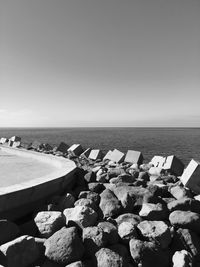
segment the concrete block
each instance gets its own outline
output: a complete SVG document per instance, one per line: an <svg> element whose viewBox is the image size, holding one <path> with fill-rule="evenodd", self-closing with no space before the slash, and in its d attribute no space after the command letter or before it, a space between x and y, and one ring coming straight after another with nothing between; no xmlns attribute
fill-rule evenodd
<svg viewBox="0 0 200 267"><path fill-rule="evenodd" d="M135 163L140 165L141 163L142 165L143 160L143 156L141 152L132 150L128 150L128 152L127 153L124 161L128 163Z"/></svg>
<svg viewBox="0 0 200 267"><path fill-rule="evenodd" d="M13 136L9 139L14 142L21 141L21 137L15 136Z"/></svg>
<svg viewBox="0 0 200 267"><path fill-rule="evenodd" d="M92 149L89 155L89 158L93 160L102 159L103 158L103 154L101 150L97 149L93 149L93 151Z"/></svg>
<svg viewBox="0 0 200 267"><path fill-rule="evenodd" d="M14 141L12 145L13 148L16 148L21 146L21 142L19 141Z"/></svg>
<svg viewBox="0 0 200 267"><path fill-rule="evenodd" d="M184 171L180 179L184 186L190 189L197 194L200 194L200 162L196 161L193 158L189 163L188 165Z"/></svg>
<svg viewBox="0 0 200 267"><path fill-rule="evenodd" d="M8 144L8 146L12 147L14 142L15 141L13 141L9 139Z"/></svg>
<svg viewBox="0 0 200 267"><path fill-rule="evenodd" d="M8 142L8 139L3 137L0 139L0 144L4 144Z"/></svg>
<svg viewBox="0 0 200 267"><path fill-rule="evenodd" d="M113 152L114 151L109 150L104 157L103 160L111 160L111 156Z"/></svg>
<svg viewBox="0 0 200 267"><path fill-rule="evenodd" d="M184 170L184 165L181 160L176 157L177 156L172 155L167 157L165 162L163 166L163 169L168 171L172 173L171 174L177 175L178 176L182 175L182 174Z"/></svg>
<svg viewBox="0 0 200 267"><path fill-rule="evenodd" d="M162 168L166 160L166 157L160 156L156 156L158 155L154 156L150 162L150 164L153 164L155 168L156 167Z"/></svg>
<svg viewBox="0 0 200 267"><path fill-rule="evenodd" d="M70 152L70 151L74 153L76 156L80 156L81 154L82 152L83 154L83 149L81 145L79 144L73 144L69 149L68 147L68 152Z"/></svg>
<svg viewBox="0 0 200 267"><path fill-rule="evenodd" d="M120 151L116 149L114 149L111 154L110 156L110 160L114 162L119 163L123 162L125 157L125 154Z"/></svg>
<svg viewBox="0 0 200 267"><path fill-rule="evenodd" d="M79 156L84 157L89 157L90 153L92 149L90 148L88 148Z"/></svg>
<svg viewBox="0 0 200 267"><path fill-rule="evenodd" d="M41 145L42 144L38 141L36 140L32 143L31 148L34 149L39 149Z"/></svg>
<svg viewBox="0 0 200 267"><path fill-rule="evenodd" d="M66 143L62 142L61 142L57 148L56 151L62 152L63 153L67 153L69 148L69 147Z"/></svg>

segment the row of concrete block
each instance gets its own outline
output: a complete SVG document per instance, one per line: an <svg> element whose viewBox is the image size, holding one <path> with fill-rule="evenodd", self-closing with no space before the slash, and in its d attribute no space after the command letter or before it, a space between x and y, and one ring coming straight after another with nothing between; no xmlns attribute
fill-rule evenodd
<svg viewBox="0 0 200 267"><path fill-rule="evenodd" d="M0 144L4 144L4 145L6 144L8 146L13 147L15 148L20 147L21 143L21 138L17 136L14 136L10 138L9 139L4 137L3 136L0 140Z"/></svg>

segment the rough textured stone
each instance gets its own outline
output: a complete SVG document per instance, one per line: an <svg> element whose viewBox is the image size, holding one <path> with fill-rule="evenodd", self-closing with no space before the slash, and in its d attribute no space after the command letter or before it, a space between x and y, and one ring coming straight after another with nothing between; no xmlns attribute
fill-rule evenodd
<svg viewBox="0 0 200 267"><path fill-rule="evenodd" d="M83 198L91 199L96 205L99 205L100 199L100 198L99 194L94 192L88 191L84 191L80 192L80 193L78 197L78 199Z"/></svg>
<svg viewBox="0 0 200 267"><path fill-rule="evenodd" d="M142 208L139 213L140 216L145 218L147 220L164 220L168 218L168 212L165 206L164 206L160 203L156 204L150 203L143 203Z"/></svg>
<svg viewBox="0 0 200 267"><path fill-rule="evenodd" d="M192 195L190 191L181 186L177 185L172 187L171 186L170 191L171 195L177 199L181 199L185 197L193 198L192 197Z"/></svg>
<svg viewBox="0 0 200 267"><path fill-rule="evenodd" d="M70 264L65 266L66 267L85 267L85 264L81 261L78 261L74 262Z"/></svg>
<svg viewBox="0 0 200 267"><path fill-rule="evenodd" d="M82 237L85 250L85 254L88 256L93 256L98 250L106 245L106 237L105 232L99 227L96 226L92 227L87 227L83 229L83 232Z"/></svg>
<svg viewBox="0 0 200 267"><path fill-rule="evenodd" d="M78 227L82 228L94 225L96 221L98 216L97 214L92 208L84 206L75 206L74 208L66 209L63 212L66 218L66 225L70 226L75 225L80 226Z"/></svg>
<svg viewBox="0 0 200 267"><path fill-rule="evenodd" d="M98 223L98 227L102 229L105 234L106 240L108 244L113 245L111 244L116 244L118 242L119 238L117 228L115 225L109 222L103 221L105 222L102 222Z"/></svg>
<svg viewBox="0 0 200 267"><path fill-rule="evenodd" d="M65 223L63 217L62 213L58 211L42 211L44 212L40 212L36 215L34 219L35 223L36 224L41 237L49 238L47 237L49 237L58 230L63 227Z"/></svg>
<svg viewBox="0 0 200 267"><path fill-rule="evenodd" d="M192 267L192 258L189 252L185 250L180 250L182 251L176 251L172 258L173 266L174 267Z"/></svg>
<svg viewBox="0 0 200 267"><path fill-rule="evenodd" d="M100 267L126 267L125 262L125 260L117 253L108 248L102 248L94 255L96 256L97 266Z"/></svg>
<svg viewBox="0 0 200 267"><path fill-rule="evenodd" d="M128 244L129 242L132 238L136 238L137 240L138 234L137 235L136 225L134 223L128 222L122 222L118 227L118 233L121 239L124 244Z"/></svg>
<svg viewBox="0 0 200 267"><path fill-rule="evenodd" d="M136 225L141 222L141 220L140 216L137 215L132 213L126 213L119 215L115 220L118 226L122 223L125 222L129 222L135 225Z"/></svg>
<svg viewBox="0 0 200 267"><path fill-rule="evenodd" d="M87 183L95 182L96 180L96 173L92 171L90 171L84 175L84 179L85 179Z"/></svg>
<svg viewBox="0 0 200 267"><path fill-rule="evenodd" d="M67 195L62 196L58 204L59 210L63 211L63 210L67 208L71 208L73 207L75 202L75 197L70 193L65 194Z"/></svg>
<svg viewBox="0 0 200 267"><path fill-rule="evenodd" d="M89 207L96 211L98 210L96 209L98 209L96 205L91 199L81 198L82 199L78 199L74 204L75 208L77 206L82 206Z"/></svg>
<svg viewBox="0 0 200 267"><path fill-rule="evenodd" d="M88 186L89 190L93 192L100 193L105 189L105 188L103 184L104 183L96 182L92 182L94 183L89 183Z"/></svg>
<svg viewBox="0 0 200 267"><path fill-rule="evenodd" d="M61 265L54 262L53 261L45 260L43 264L40 266L33 266L36 267L61 267Z"/></svg>
<svg viewBox="0 0 200 267"><path fill-rule="evenodd" d="M84 247L82 242L79 236L78 237L77 229L74 227L66 228L64 227L58 231L51 236L51 237L46 240L44 244L46 248L45 253L45 255L48 259L60 264L68 264L77 261L81 259L84 253Z"/></svg>
<svg viewBox="0 0 200 267"><path fill-rule="evenodd" d="M138 263L138 266L147 267L160 267L160 266L164 267L168 267L169 265L169 256L167 252L165 252L158 247L155 243L149 242L133 239L131 239L129 243L130 251L132 258L137 265Z"/></svg>
<svg viewBox="0 0 200 267"><path fill-rule="evenodd" d="M27 267L31 264L35 262L40 256L40 253L37 245L33 237L27 236L22 236L2 245L0 250L2 252L6 259L6 266L9 267Z"/></svg>
<svg viewBox="0 0 200 267"><path fill-rule="evenodd" d="M110 181L110 183L115 183L113 184L122 183L133 183L135 181L135 177L134 177L131 175L126 174L123 174L119 175L119 176L115 178L111 178Z"/></svg>
<svg viewBox="0 0 200 267"><path fill-rule="evenodd" d="M0 245L7 242L12 240L18 236L19 232L19 227L14 223L7 220L0 220Z"/></svg>
<svg viewBox="0 0 200 267"><path fill-rule="evenodd" d="M170 220L171 224L177 227L189 229L199 234L200 234L200 214L189 211L182 211L176 210L171 213L169 217L169 222Z"/></svg>
<svg viewBox="0 0 200 267"><path fill-rule="evenodd" d="M101 198L99 206L102 212L104 217L110 217L118 215L121 212L122 208L119 201L112 191L108 189L105 189L101 194L100 196Z"/></svg>
<svg viewBox="0 0 200 267"><path fill-rule="evenodd" d="M200 213L200 202L197 200L190 198L183 198L181 199L180 199L169 202L167 206L170 212L174 211L175 210L190 211L198 213Z"/></svg>
<svg viewBox="0 0 200 267"><path fill-rule="evenodd" d="M164 249L168 247L171 242L171 233L169 228L167 224L162 221L145 221L147 220L140 222L137 226L142 236L150 241L154 241L158 244Z"/></svg>

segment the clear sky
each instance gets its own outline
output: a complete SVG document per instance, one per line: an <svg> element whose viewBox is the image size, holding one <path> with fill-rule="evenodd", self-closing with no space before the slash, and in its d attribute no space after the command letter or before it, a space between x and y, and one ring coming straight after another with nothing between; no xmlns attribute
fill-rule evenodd
<svg viewBox="0 0 200 267"><path fill-rule="evenodd" d="M0 0L0 127L35 126L53 127L84 126L200 126L200 0L194 0L26 0Z"/></svg>

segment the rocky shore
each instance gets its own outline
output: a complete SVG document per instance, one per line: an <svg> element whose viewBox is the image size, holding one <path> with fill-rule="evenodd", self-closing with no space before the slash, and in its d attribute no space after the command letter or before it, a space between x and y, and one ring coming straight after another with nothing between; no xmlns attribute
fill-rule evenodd
<svg viewBox="0 0 200 267"><path fill-rule="evenodd" d="M129 151L125 154L116 149L109 152L105 155L98 149L88 149L84 151L80 145L76 144L70 147L62 142L54 149L48 144L43 144L36 142L26 145L22 143L20 138L14 138L0 141L5 145L35 150L44 153L48 153L69 158L77 164L77 169L72 186L60 195L53 196L42 206L36 209L29 219L14 222L0 218L0 266L9 267L123 267L200 267L200 197L198 189L198 166L193 170L192 163L185 167L181 161L174 156L163 157L155 155L149 163L143 163L143 153L136 151Z"/></svg>

